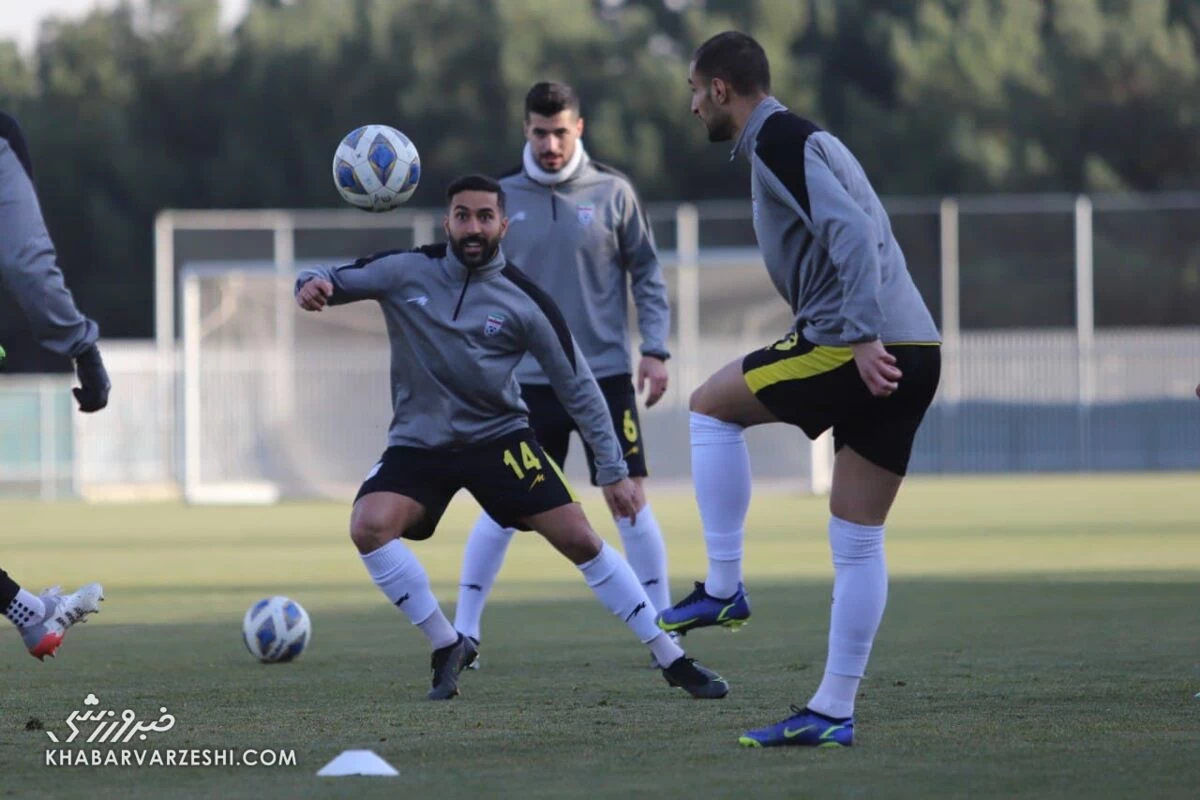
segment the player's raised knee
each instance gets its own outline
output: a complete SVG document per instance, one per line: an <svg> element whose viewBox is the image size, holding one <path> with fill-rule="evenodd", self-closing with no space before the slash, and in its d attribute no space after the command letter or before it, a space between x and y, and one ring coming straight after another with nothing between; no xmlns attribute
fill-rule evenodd
<svg viewBox="0 0 1200 800"><path fill-rule="evenodd" d="M715 394L711 389L710 382L706 382L695 389L691 394L689 400L689 410L694 413L701 414L708 416L717 416L718 410Z"/></svg>
<svg viewBox="0 0 1200 800"><path fill-rule="evenodd" d="M742 376L741 361L735 361L718 370L692 392L689 402L689 408L691 412L727 422L741 422L740 417L745 416L747 409L758 404L747 388Z"/></svg>

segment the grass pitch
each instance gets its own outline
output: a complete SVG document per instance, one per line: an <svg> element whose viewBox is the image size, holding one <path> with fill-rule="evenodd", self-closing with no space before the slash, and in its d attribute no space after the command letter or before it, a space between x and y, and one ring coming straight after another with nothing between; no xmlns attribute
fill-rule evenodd
<svg viewBox="0 0 1200 800"><path fill-rule="evenodd" d="M423 639L374 589L347 538L348 505L311 503L252 509L0 503L4 529L0 564L28 588L102 580L109 595L102 614L70 634L57 659L41 665L25 654L11 626L0 625L0 796L115 797L627 797L943 797L1196 797L1200 786L1200 638L1200 477L1186 475L913 480L905 486L887 533L892 596L859 703L856 747L842 751L746 751L735 744L742 729L777 720L814 691L823 666L831 581L823 499L758 493L749 519L746 572L755 614L742 632L700 631L688 637L689 652L730 679L733 692L723 701L695 701L666 685L627 630L592 598L575 569L532 534L515 541L484 620L483 670L464 674L462 697L448 704L426 702L428 655ZM91 692L109 709L132 709L145 721L167 707L175 727L129 748L295 749L296 767L46 767L47 730L66 736L65 720ZM240 617L252 602L271 593L286 593L303 603L313 618L314 641L302 659L292 665L262 666L250 659L240 641ZM698 518L689 495L651 496L668 536L676 599L705 571ZM432 541L414 544L448 613L452 612L462 545L476 507L462 494ZM342 750L371 748L401 771L398 778L317 779L315 772ZM588 501L600 534L619 542L599 503Z"/></svg>

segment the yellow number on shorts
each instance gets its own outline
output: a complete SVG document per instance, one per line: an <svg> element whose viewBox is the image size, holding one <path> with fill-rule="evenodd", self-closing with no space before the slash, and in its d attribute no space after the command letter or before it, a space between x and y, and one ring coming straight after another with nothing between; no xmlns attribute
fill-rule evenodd
<svg viewBox="0 0 1200 800"><path fill-rule="evenodd" d="M542 463L527 442L520 442L521 459L525 470L538 471L542 470ZM505 449L503 456L503 463L511 468L518 480L522 480L525 476L525 472L511 450Z"/></svg>
<svg viewBox="0 0 1200 800"><path fill-rule="evenodd" d="M503 462L512 469L518 480L524 479L524 473L513 454L511 450L506 449L503 456Z"/></svg>
<svg viewBox="0 0 1200 800"><path fill-rule="evenodd" d="M623 424L623 432L625 437L629 443L633 443L637 441L638 435L638 428L636 422L634 421L631 409L626 409L624 413Z"/></svg>
<svg viewBox="0 0 1200 800"><path fill-rule="evenodd" d="M525 442L520 443L523 465L528 470L542 470L542 464L533 451L529 444Z"/></svg>

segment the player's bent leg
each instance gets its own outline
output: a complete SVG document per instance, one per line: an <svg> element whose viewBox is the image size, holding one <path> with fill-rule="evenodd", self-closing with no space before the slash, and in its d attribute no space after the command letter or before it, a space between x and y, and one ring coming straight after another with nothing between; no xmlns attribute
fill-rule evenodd
<svg viewBox="0 0 1200 800"><path fill-rule="evenodd" d="M432 684L429 699L450 699L458 694L458 674L474 657L474 648L470 641L458 633L445 617L431 588L427 573L413 552L399 538L421 524L426 515L426 508L414 499L397 493L380 491L362 495L355 503L351 519L351 537L372 580L388 600L400 610L428 638L434 651L431 658Z"/></svg>
<svg viewBox="0 0 1200 800"><path fill-rule="evenodd" d="M41 661L47 656L54 657L68 629L77 623L86 622L87 615L99 612L99 603L104 600L103 587L98 583L87 584L71 594L63 595L59 587L50 588L36 596L20 587L5 571L0 570L0 608L6 618L16 626L29 653Z"/></svg>
<svg viewBox="0 0 1200 800"><path fill-rule="evenodd" d="M749 619L750 607L742 580L744 522L751 500L751 468L744 435L745 427L779 421L754 395L745 381L740 360L726 365L694 392L690 402L691 463L695 495L702 521L709 566L706 580L681 602L659 614L661 629L683 633L696 628L719 625L735 630Z"/></svg>
<svg viewBox="0 0 1200 800"><path fill-rule="evenodd" d="M669 684L683 688L696 698L719 698L728 694L728 684L719 676L690 660L675 641L657 628L648 597L626 560L615 550L605 544L590 526L582 509L576 502L528 517L523 523L539 533L578 567L588 585L606 608L625 623L652 652Z"/></svg>

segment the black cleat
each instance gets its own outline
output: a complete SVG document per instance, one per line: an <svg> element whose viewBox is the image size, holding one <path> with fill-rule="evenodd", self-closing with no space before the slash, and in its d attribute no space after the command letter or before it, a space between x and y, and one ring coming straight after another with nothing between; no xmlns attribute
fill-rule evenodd
<svg viewBox="0 0 1200 800"><path fill-rule="evenodd" d="M466 669L479 670L481 666L481 662L479 656L480 640L470 636L465 636L474 647L475 652L469 661L465 663L464 668Z"/></svg>
<svg viewBox="0 0 1200 800"><path fill-rule="evenodd" d="M682 656L662 670L664 677L670 686L682 688L694 698L701 699L717 699L725 697L729 691L729 685L721 676L697 663L694 659Z"/></svg>
<svg viewBox="0 0 1200 800"><path fill-rule="evenodd" d="M474 660L477 652L471 639L460 634L455 643L434 651L431 656L432 688L427 697L431 700L448 700L458 695L458 676L468 663Z"/></svg>

